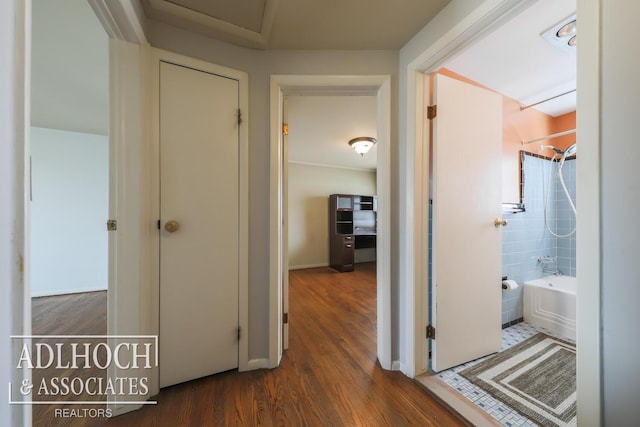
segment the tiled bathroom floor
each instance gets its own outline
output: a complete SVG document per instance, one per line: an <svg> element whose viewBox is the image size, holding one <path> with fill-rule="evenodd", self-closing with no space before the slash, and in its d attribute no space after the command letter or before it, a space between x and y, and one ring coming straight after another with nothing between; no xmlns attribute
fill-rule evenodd
<svg viewBox="0 0 640 427"><path fill-rule="evenodd" d="M517 426L524 426L528 427L537 426L534 422L523 416L500 401L494 398L458 374L461 371L487 358L482 358L438 373L437 377L453 388L480 408L494 418L501 424L508 427ZM548 333L548 331L539 330L526 323L522 322L502 330L502 352L510 347L523 341L539 332L543 332Z"/></svg>

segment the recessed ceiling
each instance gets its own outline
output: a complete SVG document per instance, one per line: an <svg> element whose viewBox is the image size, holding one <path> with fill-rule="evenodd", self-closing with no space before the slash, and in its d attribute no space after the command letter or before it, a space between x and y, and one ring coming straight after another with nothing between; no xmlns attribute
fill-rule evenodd
<svg viewBox="0 0 640 427"><path fill-rule="evenodd" d="M234 7L228 7L228 5L221 2L213 2L209 0L167 0L167 3L171 3L202 14L209 16L252 31L257 33L261 33L266 7L266 0L246 0L233 2Z"/></svg>
<svg viewBox="0 0 640 427"><path fill-rule="evenodd" d="M572 90L576 89L576 57L575 48L571 50L555 48L540 35L547 30L576 12L576 0L535 1L530 7L498 29L477 42L446 63L444 67L518 101L524 106L564 93L571 92L557 99L540 104L535 108L549 115L556 116L576 110L576 94Z"/></svg>
<svg viewBox="0 0 640 427"><path fill-rule="evenodd" d="M153 19L243 46L262 49L339 49L344 50L367 49L400 49L442 9L451 0L399 0L373 3L369 0L350 0L332 3L313 0L141 0L146 15Z"/></svg>

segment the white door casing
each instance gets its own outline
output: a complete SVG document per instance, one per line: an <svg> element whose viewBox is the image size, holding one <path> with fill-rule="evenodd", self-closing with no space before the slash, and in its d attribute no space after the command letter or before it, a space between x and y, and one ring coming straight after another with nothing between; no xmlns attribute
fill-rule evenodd
<svg viewBox="0 0 640 427"><path fill-rule="evenodd" d="M282 205L283 224L282 233L282 299L282 307L283 315L287 317L287 321L282 320L282 349L285 350L289 348L289 323L288 319L289 305L289 252L288 248L289 238L288 228L289 214L288 199L289 201L288 190L288 129L285 133L283 125L282 136L282 169L282 190L283 196L281 201ZM283 112L282 110L283 123L288 123L288 104L285 99L282 100Z"/></svg>
<svg viewBox="0 0 640 427"><path fill-rule="evenodd" d="M391 196L390 142L391 138L391 79L388 75L356 76L324 75L271 75L270 106L270 166L270 251L269 261L270 269L269 286L270 290L269 367L274 367L278 365L282 356L284 327L282 323L283 301L287 297L282 272L286 256L284 252L282 238L286 235L282 200L283 194L283 177L286 171L283 153L284 148L281 130L283 114L283 90L292 90L296 88L310 86L332 88L339 87L355 89L365 87L375 87L377 96L377 123L378 147L377 180L378 210L377 223L378 227L376 256L377 260L377 353L381 366L385 369L401 369L400 365L392 365L391 310Z"/></svg>
<svg viewBox="0 0 640 427"><path fill-rule="evenodd" d="M502 99L499 94L441 75L434 75L434 102L437 106L437 117L432 120L433 142L433 274L432 323L435 328L435 337L433 341L431 368L437 372L498 351L501 346L501 255L502 237L501 228L494 224L495 218L501 218L502 130Z"/></svg>
<svg viewBox="0 0 640 427"><path fill-rule="evenodd" d="M239 82L226 77L162 61L160 67L160 317L160 383L163 387L238 367L239 209L239 132L238 128ZM164 228L171 221L176 221L178 229L172 233Z"/></svg>

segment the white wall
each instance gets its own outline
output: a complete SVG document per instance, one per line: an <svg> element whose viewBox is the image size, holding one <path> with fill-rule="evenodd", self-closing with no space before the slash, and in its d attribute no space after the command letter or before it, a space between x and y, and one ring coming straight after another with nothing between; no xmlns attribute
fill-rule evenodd
<svg viewBox="0 0 640 427"><path fill-rule="evenodd" d="M32 143L31 262L31 295L38 296L100 290L107 290L107 239L106 222L108 215L108 136L33 127L31 131Z"/></svg>
<svg viewBox="0 0 640 427"><path fill-rule="evenodd" d="M289 171L288 217L289 223L289 263L290 269L296 269L317 267L329 265L329 195L337 193L347 194L376 195L376 171L363 171L325 166L311 165L289 162ZM357 263L375 260L375 250L372 258L371 250L357 250ZM360 252L367 251L366 255Z"/></svg>

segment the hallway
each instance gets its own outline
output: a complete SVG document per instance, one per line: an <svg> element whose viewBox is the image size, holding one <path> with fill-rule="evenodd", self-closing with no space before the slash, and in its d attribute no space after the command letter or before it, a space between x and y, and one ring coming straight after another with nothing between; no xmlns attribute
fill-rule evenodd
<svg viewBox="0 0 640 427"><path fill-rule="evenodd" d="M353 273L338 273L328 268L292 271L290 275L290 348L285 353L279 369L244 372L231 371L163 389L154 399L159 403L110 420L75 420L83 423L64 425L153 426L359 426L448 426L465 425L432 398L416 383L399 372L382 371L376 360L376 292L375 263L358 265Z"/></svg>

